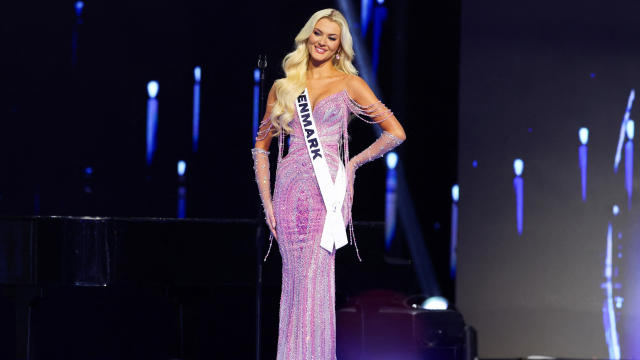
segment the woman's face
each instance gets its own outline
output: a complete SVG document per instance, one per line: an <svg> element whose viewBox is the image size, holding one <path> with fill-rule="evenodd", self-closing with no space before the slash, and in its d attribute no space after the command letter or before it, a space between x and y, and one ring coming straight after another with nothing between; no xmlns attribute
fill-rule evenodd
<svg viewBox="0 0 640 360"><path fill-rule="evenodd" d="M336 53L340 48L341 30L338 24L326 18L321 18L316 24L312 32L307 41L307 45L309 53L313 60L320 62L332 59Z"/></svg>

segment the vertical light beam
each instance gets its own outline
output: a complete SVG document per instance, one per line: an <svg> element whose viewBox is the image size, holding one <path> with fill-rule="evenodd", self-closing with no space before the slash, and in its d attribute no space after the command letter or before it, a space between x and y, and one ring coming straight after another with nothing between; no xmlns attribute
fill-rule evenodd
<svg viewBox="0 0 640 360"><path fill-rule="evenodd" d="M177 164L178 181L177 206L177 218L186 218L186 195L187 191L186 186L186 175L185 177L186 169L186 161L180 160Z"/></svg>
<svg viewBox="0 0 640 360"><path fill-rule="evenodd" d="M579 139L581 144L579 148L579 163L581 174L581 185L582 201L586 203L587 193L587 174L588 154L588 150L589 130L585 127L579 128Z"/></svg>
<svg viewBox="0 0 640 360"><path fill-rule="evenodd" d="M516 211L517 229L518 235L521 235L523 231L523 180L522 175L524 167L524 164L523 160L518 158L519 159L515 159L513 164L515 176L513 182L515 192L516 202Z"/></svg>
<svg viewBox="0 0 640 360"><path fill-rule="evenodd" d="M368 27L370 23L372 8L373 10L373 0L361 0L361 35L363 39L366 38Z"/></svg>
<svg viewBox="0 0 640 360"><path fill-rule="evenodd" d="M602 286L605 291L605 298L602 309L603 313L603 324L605 332L605 336L609 352L609 359L620 359L620 348L617 327L613 292L614 288L613 281L613 248L612 223L609 222L607 231L606 250L604 273L605 281ZM614 204L613 213L615 217L618 214L619 210L618 206Z"/></svg>
<svg viewBox="0 0 640 360"><path fill-rule="evenodd" d="M412 197L406 185L406 176L402 167L402 163L398 163L396 168L398 185L397 189L398 199L404 205L397 208L399 222L403 227L407 242L408 247L414 263L414 269L416 273L421 290L424 293L439 295L441 291L434 274L433 267L425 242L425 238L423 234L421 224L416 214ZM354 50L358 55L357 63L362 77L366 80L374 93L379 94L380 90L375 76L370 65L369 55L363 40L357 31L352 33ZM346 0L337 0L338 7L349 23L357 23L357 18L356 13L350 1ZM379 137L382 132L381 127L371 127L372 131Z"/></svg>
<svg viewBox="0 0 640 360"><path fill-rule="evenodd" d="M193 99L193 105L192 146L192 150L194 153L198 151L199 133L200 111L200 86L202 74L202 70L200 66L196 66L194 69L194 76Z"/></svg>
<svg viewBox="0 0 640 360"><path fill-rule="evenodd" d="M391 245L395 236L396 226L396 218L397 181L396 166L399 158L395 152L389 152L386 156L387 169L386 188L385 215L385 248L387 252L391 249Z"/></svg>
<svg viewBox="0 0 640 360"><path fill-rule="evenodd" d="M619 139L615 156L614 161L614 172L617 173L618 168L621 157L622 148L625 136L626 128L629 118L635 96L635 91L636 90L632 89L629 96L628 100L627 105L621 126L619 134Z"/></svg>
<svg viewBox="0 0 640 360"><path fill-rule="evenodd" d="M633 120L629 119L627 122L626 131L627 139L628 139L625 145L625 189L627 193L628 204L628 208L630 211L632 204L633 177L633 172L634 146L633 141L635 129L635 124Z"/></svg>
<svg viewBox="0 0 640 360"><path fill-rule="evenodd" d="M78 52L78 45L79 29L83 22L82 17L84 6L84 1L76 1L74 6L75 12L75 22L73 26L72 33L72 66L74 69L77 65L78 57L77 58Z"/></svg>
<svg viewBox="0 0 640 360"><path fill-rule="evenodd" d="M379 2L374 8L373 40L372 53L372 66L373 70L377 75L378 71L381 38L382 36L382 30L383 24L386 19L387 15L387 11L386 7Z"/></svg>
<svg viewBox="0 0 640 360"><path fill-rule="evenodd" d="M149 97L147 104L147 111L146 154L147 167L151 165L156 146L156 137L158 117L158 100L156 99L159 89L159 83L156 81L150 81L147 85L147 89Z"/></svg>
<svg viewBox="0 0 640 360"><path fill-rule="evenodd" d="M457 245L458 239L457 235L458 231L458 212L459 190L459 184L454 184L451 190L452 200L451 227L450 254L450 275L451 279L455 279L456 274L457 270Z"/></svg>

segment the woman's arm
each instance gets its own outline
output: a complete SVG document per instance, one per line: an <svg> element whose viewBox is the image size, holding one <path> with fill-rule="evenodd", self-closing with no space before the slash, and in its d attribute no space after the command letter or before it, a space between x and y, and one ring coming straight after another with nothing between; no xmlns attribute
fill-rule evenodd
<svg viewBox="0 0 640 360"><path fill-rule="evenodd" d="M380 125L383 131L387 132L404 141L406 139L406 135L402 126L390 110L378 99L365 81L360 76L350 75L348 81L347 86L347 90L351 100L355 101L360 114L371 117L372 120Z"/></svg>
<svg viewBox="0 0 640 360"><path fill-rule="evenodd" d="M269 93L265 114L258 131L254 148L251 150L254 164L255 181L256 180L265 215L265 219L273 236L277 239L276 230L276 223L272 205L270 178L269 150L273 136L272 132L273 128L270 115L272 107L275 103L275 89L272 87Z"/></svg>
<svg viewBox="0 0 640 360"><path fill-rule="evenodd" d="M270 115L272 109L276 101L275 88L276 87L272 86L269 92L267 100L267 106L265 112L257 134L256 135L254 148L259 148L263 150L268 151L270 147L273 136L272 132L273 128Z"/></svg>
<svg viewBox="0 0 640 360"><path fill-rule="evenodd" d="M363 79L357 76L350 76L348 83L347 90L350 94L349 105L357 116L364 115L372 119L371 123L376 123L380 125L383 130L381 136L366 149L352 158L349 162L350 170L354 173L357 168L368 162L381 157L386 153L402 143L407 138L403 128L397 119L393 114L375 95Z"/></svg>
<svg viewBox="0 0 640 360"><path fill-rule="evenodd" d="M347 202L349 211L350 211L353 201L355 173L359 167L368 162L381 157L386 153L399 145L407 138L403 128L391 111L382 103L377 98L363 79L356 76L350 76L347 86L347 90L349 97L347 104L352 112L357 116L363 115L369 117L372 121L364 120L368 122L379 124L383 130L382 135L368 147L360 153L350 159L346 167L348 183L347 194ZM350 224L352 232L352 220L349 212L347 219Z"/></svg>

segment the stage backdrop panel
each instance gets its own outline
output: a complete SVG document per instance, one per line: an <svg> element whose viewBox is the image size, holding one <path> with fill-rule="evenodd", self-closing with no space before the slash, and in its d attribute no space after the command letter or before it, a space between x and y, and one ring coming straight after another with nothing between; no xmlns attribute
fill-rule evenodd
<svg viewBox="0 0 640 360"><path fill-rule="evenodd" d="M632 89L640 90L640 29L635 18L640 12L640 3L632 1L555 2L550 0L530 2L464 0L462 10L460 89L459 175L460 199L457 293L458 305L467 322L477 328L480 357L510 357L534 354L579 358L639 358L640 354L638 317L640 284L633 277L639 270L638 222L640 213L638 190L639 171L633 148L635 128L625 119L638 119L638 105ZM617 152L619 160L617 171L613 171Z"/></svg>

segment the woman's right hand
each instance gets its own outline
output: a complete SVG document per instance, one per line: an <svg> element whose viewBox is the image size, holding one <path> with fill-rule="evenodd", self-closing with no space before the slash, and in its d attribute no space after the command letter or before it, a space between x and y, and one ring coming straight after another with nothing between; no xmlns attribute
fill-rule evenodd
<svg viewBox="0 0 640 360"><path fill-rule="evenodd" d="M277 240L276 225L275 215L274 215L272 202L270 200L268 203L264 204L265 219L268 226L275 239Z"/></svg>

